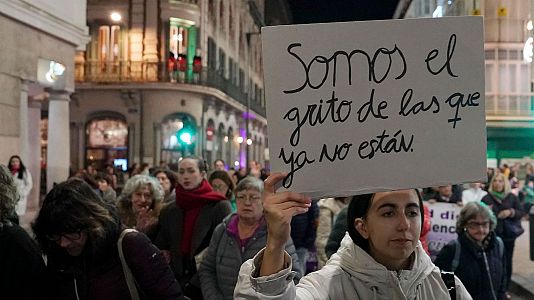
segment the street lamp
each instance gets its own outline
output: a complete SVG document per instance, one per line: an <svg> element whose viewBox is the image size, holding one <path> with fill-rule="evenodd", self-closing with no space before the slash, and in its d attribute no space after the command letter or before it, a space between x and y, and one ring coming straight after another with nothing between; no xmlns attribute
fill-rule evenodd
<svg viewBox="0 0 534 300"><path fill-rule="evenodd" d="M122 17L120 13L116 12L112 12L110 15L111 20L115 22L117 22L121 21Z"/></svg>

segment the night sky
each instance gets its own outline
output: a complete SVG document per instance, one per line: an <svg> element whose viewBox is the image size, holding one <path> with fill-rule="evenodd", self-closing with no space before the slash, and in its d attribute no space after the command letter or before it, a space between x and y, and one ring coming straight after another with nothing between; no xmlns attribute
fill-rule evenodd
<svg viewBox="0 0 534 300"><path fill-rule="evenodd" d="M370 20L391 19L394 13L399 0L289 0L293 16L293 22L297 24L306 23L338 22L345 21Z"/></svg>

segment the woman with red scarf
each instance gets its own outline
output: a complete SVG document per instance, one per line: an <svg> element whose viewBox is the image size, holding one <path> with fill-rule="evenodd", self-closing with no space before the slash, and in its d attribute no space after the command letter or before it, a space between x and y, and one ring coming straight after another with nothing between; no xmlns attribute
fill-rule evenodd
<svg viewBox="0 0 534 300"><path fill-rule="evenodd" d="M206 165L202 159L195 157L186 157L179 162L178 183L176 189L176 201L170 203L162 209L159 218L160 229L155 243L169 260L171 267L186 296L192 299L202 299L202 294L200 290L200 283L197 273L197 268L204 251L209 245L214 228L231 212L230 203L224 197L214 191L205 178L206 172Z"/></svg>

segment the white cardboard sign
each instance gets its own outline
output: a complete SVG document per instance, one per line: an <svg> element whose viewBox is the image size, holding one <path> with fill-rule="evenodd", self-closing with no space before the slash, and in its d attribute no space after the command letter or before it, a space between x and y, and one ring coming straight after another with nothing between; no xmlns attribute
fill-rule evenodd
<svg viewBox="0 0 534 300"><path fill-rule="evenodd" d="M316 197L350 195L405 188L435 186L452 183L481 181L486 177L486 148L483 21L482 17L448 17L436 19L417 19L299 25L268 27L262 29L265 89L269 132L269 145L272 170L289 172L282 187Z"/></svg>

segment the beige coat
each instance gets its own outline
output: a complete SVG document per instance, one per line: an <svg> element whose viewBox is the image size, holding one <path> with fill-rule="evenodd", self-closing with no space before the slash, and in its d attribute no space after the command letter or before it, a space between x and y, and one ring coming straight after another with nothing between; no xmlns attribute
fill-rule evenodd
<svg viewBox="0 0 534 300"><path fill-rule="evenodd" d="M414 261L411 269L398 272L388 270L382 265L378 263L363 250L354 244L350 236L346 235L337 253L333 255L325 267L302 278L297 286L293 284L291 273L291 260L286 252L287 267L278 273L263 277L257 277L263 254L263 250L253 258L242 265L234 294L234 299L265 299L298 300L327 299L335 300L344 299L360 300L399 299L422 300L426 299L441 300L450 299L447 288L441 277L439 269L434 265L422 248L420 242L416 248ZM468 292L457 277L456 279L457 300L472 299Z"/></svg>
<svg viewBox="0 0 534 300"><path fill-rule="evenodd" d="M325 250L326 245L334 223L335 219L341 210L348 205L348 201L341 200L337 200L334 198L325 198L318 201L319 213L319 220L317 230L316 242L315 243L317 251L318 267L321 268L325 265L328 259Z"/></svg>

